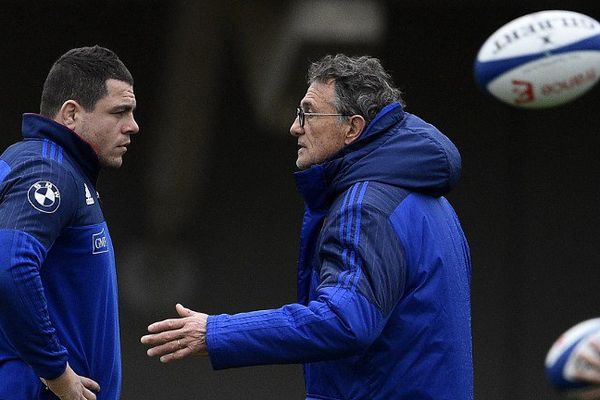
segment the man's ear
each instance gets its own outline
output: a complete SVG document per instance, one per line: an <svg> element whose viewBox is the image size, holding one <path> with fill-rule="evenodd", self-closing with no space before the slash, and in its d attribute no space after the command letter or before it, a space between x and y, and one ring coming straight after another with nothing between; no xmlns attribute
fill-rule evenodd
<svg viewBox="0 0 600 400"><path fill-rule="evenodd" d="M360 115L354 115L349 118L349 129L346 134L345 139L345 145L349 145L355 141L360 137L362 133L365 128L365 122L364 118Z"/></svg>
<svg viewBox="0 0 600 400"><path fill-rule="evenodd" d="M63 103L60 109L55 118L56 121L74 131L77 123L81 117L80 113L84 110L76 101L72 100L68 100Z"/></svg>

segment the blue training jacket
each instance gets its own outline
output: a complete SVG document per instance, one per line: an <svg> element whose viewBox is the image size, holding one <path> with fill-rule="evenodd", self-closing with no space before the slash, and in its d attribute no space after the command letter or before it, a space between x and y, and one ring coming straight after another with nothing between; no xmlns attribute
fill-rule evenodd
<svg viewBox="0 0 600 400"><path fill-rule="evenodd" d="M298 277L298 302L277 309L209 317L206 337L211 363L215 369L271 363L304 363L307 399L341 399L470 400L473 396L473 383L470 314L470 283L471 269L468 245L455 213L443 195L454 186L460 176L460 156L454 145L433 126L404 111L398 102L384 108L369 125L358 141L346 147L332 159L296 174L297 185L306 205L301 237Z"/></svg>
<svg viewBox="0 0 600 400"><path fill-rule="evenodd" d="M51 120L35 114L24 114L22 129L24 139L8 148L0 157L0 399L23 400L58 398L42 386L39 377L53 379L63 374L67 362L76 373L94 379L102 386L97 399L115 400L120 397L121 369L116 273L113 248L95 187L99 170L98 158L93 149L71 130Z"/></svg>

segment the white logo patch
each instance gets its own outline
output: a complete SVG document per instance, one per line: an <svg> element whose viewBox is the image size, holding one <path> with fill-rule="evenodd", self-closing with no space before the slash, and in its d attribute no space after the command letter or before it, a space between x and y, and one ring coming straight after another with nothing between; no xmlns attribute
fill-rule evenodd
<svg viewBox="0 0 600 400"><path fill-rule="evenodd" d="M51 181L38 181L29 188L28 195L28 202L37 210L44 213L54 213L59 208L60 202L60 193L58 188Z"/></svg>
<svg viewBox="0 0 600 400"><path fill-rule="evenodd" d="M87 205L91 205L95 203L90 191L89 190L88 186L84 183L85 194L86 198L86 203Z"/></svg>
<svg viewBox="0 0 600 400"><path fill-rule="evenodd" d="M92 254L98 254L107 253L109 250L108 243L108 239L103 228L101 231L92 235Z"/></svg>

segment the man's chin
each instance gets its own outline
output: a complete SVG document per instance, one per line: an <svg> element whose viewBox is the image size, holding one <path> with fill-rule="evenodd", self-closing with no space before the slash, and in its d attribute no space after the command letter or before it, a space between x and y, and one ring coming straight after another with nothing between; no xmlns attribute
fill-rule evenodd
<svg viewBox="0 0 600 400"><path fill-rule="evenodd" d="M123 159L119 157L120 158L104 159L100 159L100 165L102 168L111 169L117 169L121 167L123 163Z"/></svg>
<svg viewBox="0 0 600 400"><path fill-rule="evenodd" d="M307 160L299 157L296 162L296 165L298 169L303 170L309 168L312 164Z"/></svg>
<svg viewBox="0 0 600 400"><path fill-rule="evenodd" d="M297 168L301 170L303 170L307 168L307 166L306 166L302 163L297 161L296 164Z"/></svg>

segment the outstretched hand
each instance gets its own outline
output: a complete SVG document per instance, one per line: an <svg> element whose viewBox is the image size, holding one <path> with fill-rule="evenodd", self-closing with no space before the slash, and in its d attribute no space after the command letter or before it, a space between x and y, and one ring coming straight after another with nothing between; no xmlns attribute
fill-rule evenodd
<svg viewBox="0 0 600 400"><path fill-rule="evenodd" d="M151 346L147 351L148 356L159 356L161 362L166 363L175 360L181 359L191 355L208 355L205 339L208 315L190 310L180 304L176 304L176 310L180 318L168 319L148 325L148 330L149 334L142 337L141 342L146 345Z"/></svg>

